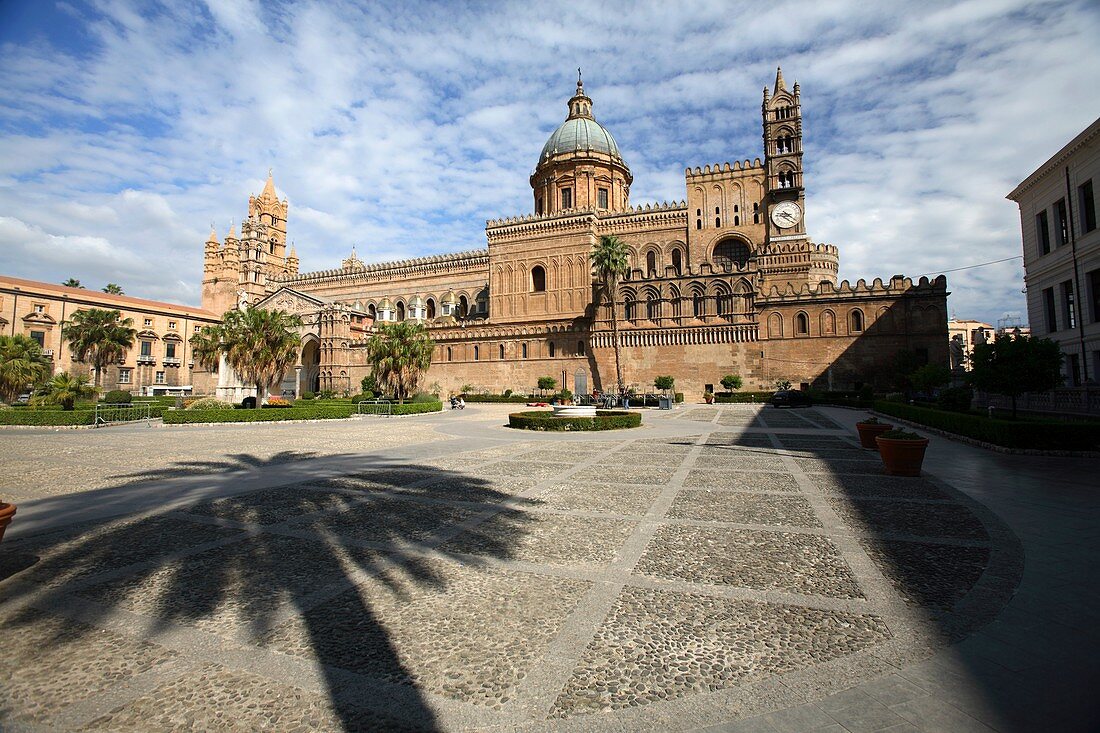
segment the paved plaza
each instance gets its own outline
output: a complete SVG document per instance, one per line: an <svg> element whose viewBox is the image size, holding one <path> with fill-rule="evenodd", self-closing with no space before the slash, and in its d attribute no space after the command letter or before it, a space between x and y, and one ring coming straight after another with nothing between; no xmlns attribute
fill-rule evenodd
<svg viewBox="0 0 1100 733"><path fill-rule="evenodd" d="M435 415L287 424L8 431L0 433L0 496L19 503L19 513L0 549L0 621L6 648L0 663L0 729L11 731L277 730L708 731L1090 731L1100 726L1100 517L1095 458L1009 456L934 437L921 479L886 477L876 454L859 449L852 425L865 413L837 408L782 410L751 405L683 406L672 412L645 411L642 429L590 434L537 434L504 428L508 406L472 406Z"/></svg>

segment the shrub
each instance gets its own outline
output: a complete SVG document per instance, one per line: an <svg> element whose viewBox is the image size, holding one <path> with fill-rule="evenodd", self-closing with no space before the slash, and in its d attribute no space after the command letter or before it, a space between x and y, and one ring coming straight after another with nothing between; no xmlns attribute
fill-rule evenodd
<svg viewBox="0 0 1100 733"><path fill-rule="evenodd" d="M726 375L721 378L720 382L727 391L732 391L740 389L743 384L742 378L738 375Z"/></svg>
<svg viewBox="0 0 1100 733"><path fill-rule="evenodd" d="M315 399L316 395L311 391L306 390L300 393L299 399L304 400L311 400Z"/></svg>
<svg viewBox="0 0 1100 733"><path fill-rule="evenodd" d="M758 403L765 402L772 396L772 392L758 392L728 393L722 393L714 396L715 402L723 404L746 403L754 402Z"/></svg>
<svg viewBox="0 0 1100 733"><path fill-rule="evenodd" d="M684 393L680 392L676 392L675 395L675 403L683 403L684 401Z"/></svg>
<svg viewBox="0 0 1100 733"><path fill-rule="evenodd" d="M69 411L58 409L42 410L20 409L0 410L0 425L53 426L93 425L94 421L94 410L77 410Z"/></svg>
<svg viewBox="0 0 1100 733"><path fill-rule="evenodd" d="M234 408L232 404L212 397L207 397L194 400L184 409L191 410L226 410Z"/></svg>
<svg viewBox="0 0 1100 733"><path fill-rule="evenodd" d="M325 389L327 390L322 390L317 394L317 398L324 400L335 398L336 394L333 390L329 390Z"/></svg>
<svg viewBox="0 0 1100 733"><path fill-rule="evenodd" d="M438 412L442 410L442 404L439 400L432 402L425 402L398 404L392 405L392 415L409 415L433 412Z"/></svg>
<svg viewBox="0 0 1100 733"><path fill-rule="evenodd" d="M164 424L279 421L294 420L334 419L349 418L354 412L355 408L349 404L338 405L313 406L308 408L290 407L283 409L185 410L164 412Z"/></svg>
<svg viewBox="0 0 1100 733"><path fill-rule="evenodd" d="M511 389L506 389L503 393L503 397L507 398L511 396L513 392Z"/></svg>
<svg viewBox="0 0 1100 733"><path fill-rule="evenodd" d="M441 401L438 395L434 395L423 392L419 392L413 396L411 402L415 404L430 403L436 403Z"/></svg>
<svg viewBox="0 0 1100 733"><path fill-rule="evenodd" d="M1100 447L1100 423L1093 422L1069 423L1050 421L1020 421L993 419L979 415L950 412L886 401L875 401L874 406L876 411L947 432L1010 448L1053 450L1094 450Z"/></svg>
<svg viewBox="0 0 1100 733"><path fill-rule="evenodd" d="M356 404L366 401L372 400L376 398L375 393L370 391L368 391L361 394L353 396L351 399L351 403Z"/></svg>
<svg viewBox="0 0 1100 733"><path fill-rule="evenodd" d="M469 403L497 403L524 404L532 399L529 396L513 394L509 395L471 394L465 396L465 401Z"/></svg>
<svg viewBox="0 0 1100 733"><path fill-rule="evenodd" d="M268 406L283 407L289 407L290 405L289 401L281 397L270 397L267 403Z"/></svg>
<svg viewBox="0 0 1100 733"><path fill-rule="evenodd" d="M956 412L969 412L973 397L973 392L970 388L964 387L956 387L941 390L936 402L941 409Z"/></svg>
<svg viewBox="0 0 1100 733"><path fill-rule="evenodd" d="M574 395L572 391L567 389L562 389L558 396L562 401L572 400Z"/></svg>
<svg viewBox="0 0 1100 733"><path fill-rule="evenodd" d="M106 393L102 401L109 404L130 404L133 397L129 391L121 390L111 390Z"/></svg>
<svg viewBox="0 0 1100 733"><path fill-rule="evenodd" d="M654 381L655 388L661 390L672 390L674 387L674 377L670 375L666 375L664 376L657 376Z"/></svg>
<svg viewBox="0 0 1100 733"><path fill-rule="evenodd" d="M552 411L529 411L509 414L509 427L513 428L540 431L596 431L633 428L641 425L641 414L637 412L598 410L595 417L554 417Z"/></svg>
<svg viewBox="0 0 1100 733"><path fill-rule="evenodd" d="M778 391L791 390L792 382L788 379L778 379L774 381L775 390Z"/></svg>
<svg viewBox="0 0 1100 733"><path fill-rule="evenodd" d="M923 437L916 433L902 429L893 429L882 433L879 437L894 440L905 440L914 441L923 440Z"/></svg>
<svg viewBox="0 0 1100 733"><path fill-rule="evenodd" d="M257 405L257 398L253 396L250 396L243 399L240 404L240 409L255 409Z"/></svg>

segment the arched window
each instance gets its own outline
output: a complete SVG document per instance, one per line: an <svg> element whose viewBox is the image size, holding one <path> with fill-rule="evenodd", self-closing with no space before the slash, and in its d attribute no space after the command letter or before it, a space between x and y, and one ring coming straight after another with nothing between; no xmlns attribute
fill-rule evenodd
<svg viewBox="0 0 1100 733"><path fill-rule="evenodd" d="M405 321L405 305L399 301L396 306L396 321Z"/></svg>
<svg viewBox="0 0 1100 733"><path fill-rule="evenodd" d="M521 351L523 360L528 358L528 347L527 343L523 343L522 346Z"/></svg>
<svg viewBox="0 0 1100 733"><path fill-rule="evenodd" d="M857 309L851 311L849 318L849 331L852 333L861 333L864 329L864 317L862 311Z"/></svg>
<svg viewBox="0 0 1100 733"><path fill-rule="evenodd" d="M556 346L554 342L550 340L548 347L549 356L552 358L556 356Z"/></svg>
<svg viewBox="0 0 1100 733"><path fill-rule="evenodd" d="M706 306L704 294L701 289L695 289L692 294L692 298L693 316L696 318L703 318L706 313Z"/></svg>
<svg viewBox="0 0 1100 733"><path fill-rule="evenodd" d="M675 274L679 277L682 273L682 254L680 249L674 249L672 253L672 264Z"/></svg>
<svg viewBox="0 0 1100 733"><path fill-rule="evenodd" d="M428 298L426 302L426 318L430 320L436 318L436 306L435 302L433 298Z"/></svg>
<svg viewBox="0 0 1100 733"><path fill-rule="evenodd" d="M624 296L624 307L626 320L633 322L636 318L636 302L634 293L627 292Z"/></svg>
<svg viewBox="0 0 1100 733"><path fill-rule="evenodd" d="M480 356L480 352L479 347L478 345L474 345L474 360L479 360Z"/></svg>
<svg viewBox="0 0 1100 733"><path fill-rule="evenodd" d="M796 313L795 322L795 335L800 335L804 336L809 334L809 322L807 314L803 312Z"/></svg>
<svg viewBox="0 0 1100 733"><path fill-rule="evenodd" d="M448 346L446 351L447 357L447 361L452 361L453 354L452 349L453 348Z"/></svg>
<svg viewBox="0 0 1100 733"><path fill-rule="evenodd" d="M653 322L658 322L661 317L661 305L658 294L651 291L647 296L646 301L646 315L647 319Z"/></svg>
<svg viewBox="0 0 1100 733"><path fill-rule="evenodd" d="M748 245L742 241L728 239L720 242L714 248L712 259L715 265L723 268L730 267L735 264L741 267L746 266L750 258L751 252Z"/></svg>
<svg viewBox="0 0 1100 733"><path fill-rule="evenodd" d="M371 318L374 319L377 317L377 310L375 304L368 304L367 311Z"/></svg>
<svg viewBox="0 0 1100 733"><path fill-rule="evenodd" d="M759 203L753 203L753 224L759 224L760 220Z"/></svg>
<svg viewBox="0 0 1100 733"><path fill-rule="evenodd" d="M656 253L653 251L649 251L646 256L647 272L648 277L655 277L657 268L656 259Z"/></svg>
<svg viewBox="0 0 1100 733"><path fill-rule="evenodd" d="M669 301L671 306L672 318L679 322L681 315L681 298L679 289L674 284L670 289L670 296Z"/></svg>
<svg viewBox="0 0 1100 733"><path fill-rule="evenodd" d="M583 341L577 341L577 350L576 352L579 357L585 355L585 345Z"/></svg>
<svg viewBox="0 0 1100 733"><path fill-rule="evenodd" d="M702 226L702 220L698 218L696 223L697 225L697 230L701 230Z"/></svg>
<svg viewBox="0 0 1100 733"><path fill-rule="evenodd" d="M535 265L531 271L531 292L544 292L546 289L546 273L544 268L540 265Z"/></svg>
<svg viewBox="0 0 1100 733"><path fill-rule="evenodd" d="M505 358L505 347L503 344L499 345L499 359L504 360Z"/></svg>
<svg viewBox="0 0 1100 733"><path fill-rule="evenodd" d="M462 295L459 297L458 308L458 318L465 318L468 314L469 302L466 295Z"/></svg>

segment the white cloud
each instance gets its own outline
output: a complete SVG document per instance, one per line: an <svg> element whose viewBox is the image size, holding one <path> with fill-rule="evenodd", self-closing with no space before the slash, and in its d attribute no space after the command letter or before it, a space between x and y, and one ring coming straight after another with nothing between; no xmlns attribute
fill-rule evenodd
<svg viewBox="0 0 1100 733"><path fill-rule="evenodd" d="M1099 105L1082 71L1100 65L1100 13L1089 1L1033 3L1022 0L923 3L641 3L625 13L601 8L512 3L484 6L408 3L387 6L314 0L275 5L242 0L158 5L120 0L63 12L76 15L89 36L72 48L26 38L0 38L0 215L4 218L0 271L43 279L119 280L131 293L179 300L197 298L202 246L212 220L223 235L273 165L280 192L291 200L289 230L305 269L335 267L355 243L365 259L400 257L484 247L483 220L527 212L532 205L527 179L544 139L563 117L576 65L582 65L598 118L612 130L635 174L634 202L684 199L683 167L760 156L759 94L782 62L788 82L802 81L810 234L841 247L842 278L928 273L1017 254L1019 219L1004 194L1096 116ZM1002 311L1023 309L1019 266L1008 264L950 274L952 308L960 315L994 320ZM179 277L163 278L165 261Z"/></svg>

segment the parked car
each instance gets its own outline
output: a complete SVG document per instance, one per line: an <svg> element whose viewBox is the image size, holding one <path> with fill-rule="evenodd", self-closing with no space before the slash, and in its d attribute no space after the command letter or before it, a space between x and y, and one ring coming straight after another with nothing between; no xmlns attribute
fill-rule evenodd
<svg viewBox="0 0 1100 733"><path fill-rule="evenodd" d="M769 400L772 405L776 407L781 407L785 406L789 407L806 406L812 405L812 399L808 393L798 390L780 390L773 394Z"/></svg>

